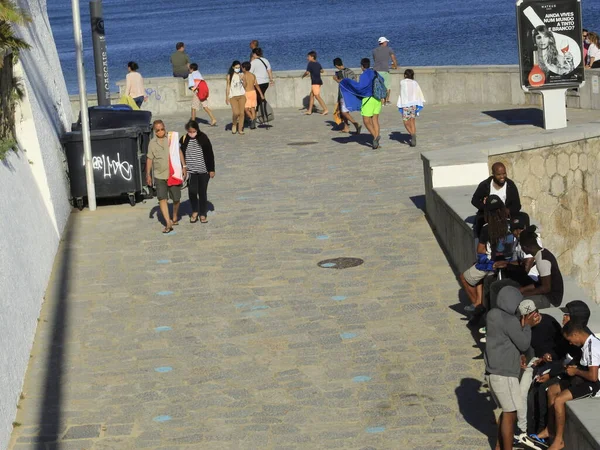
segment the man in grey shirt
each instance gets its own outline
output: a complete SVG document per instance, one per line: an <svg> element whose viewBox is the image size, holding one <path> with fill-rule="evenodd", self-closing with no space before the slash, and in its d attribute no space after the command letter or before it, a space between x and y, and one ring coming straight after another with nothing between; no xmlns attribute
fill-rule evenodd
<svg viewBox="0 0 600 450"><path fill-rule="evenodd" d="M389 70L389 61L392 60L392 69L397 69L397 60L393 49L388 45L389 41L386 37L380 37L378 41L380 45L374 49L372 53L374 62L374 67L372 68L383 77L387 91L387 98L381 103L385 105L390 104L391 80Z"/></svg>

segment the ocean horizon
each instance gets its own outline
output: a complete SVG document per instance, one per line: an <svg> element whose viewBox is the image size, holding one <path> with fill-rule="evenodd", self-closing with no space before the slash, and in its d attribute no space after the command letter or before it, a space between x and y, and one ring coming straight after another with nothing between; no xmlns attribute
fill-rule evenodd
<svg viewBox="0 0 600 450"><path fill-rule="evenodd" d="M140 67L139 72L145 77L172 76L169 56L175 49L176 42L183 41L192 61L199 64L201 72L207 74L225 73L233 60L247 61L250 55L249 42L257 38L274 70L298 70L306 68L306 53L314 49L323 68L333 68L332 59L340 56L349 67L358 67L361 58L370 57L380 35L388 38L401 67L422 66L518 64L515 3L487 0L441 1L421 0L398 2L390 0L373 0L367 4L356 0L308 0L292 4L283 0L249 1L238 7L221 0L200 4L179 0L149 0L141 4L134 0L103 0L103 6L111 91L116 92L116 82L125 78L128 61L136 61ZM48 13L69 94L76 94L78 90L70 0L54 0L48 3ZM84 1L81 5L87 92L95 92L95 83L89 12L89 3ZM600 30L600 2L582 2L583 26L591 30Z"/></svg>

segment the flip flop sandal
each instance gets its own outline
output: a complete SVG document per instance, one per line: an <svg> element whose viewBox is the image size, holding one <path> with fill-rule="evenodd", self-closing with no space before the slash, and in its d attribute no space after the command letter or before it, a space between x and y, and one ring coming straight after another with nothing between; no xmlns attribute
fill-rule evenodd
<svg viewBox="0 0 600 450"><path fill-rule="evenodd" d="M165 227L162 232L164 234L169 234L172 230L173 232L173 227Z"/></svg>
<svg viewBox="0 0 600 450"><path fill-rule="evenodd" d="M197 223L199 219L197 215L195 219L194 220L191 216L190 219L190 223Z"/></svg>

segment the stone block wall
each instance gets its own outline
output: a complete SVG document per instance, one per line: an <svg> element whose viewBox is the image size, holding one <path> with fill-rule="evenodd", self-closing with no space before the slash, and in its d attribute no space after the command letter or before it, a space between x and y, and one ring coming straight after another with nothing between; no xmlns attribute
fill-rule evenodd
<svg viewBox="0 0 600 450"><path fill-rule="evenodd" d="M556 145L550 145L529 150L495 155L489 157L489 165L501 160L506 166L509 177L515 181L520 192L523 209L540 222L542 238L545 246L557 256L563 275L573 276L597 303L600 297L600 136Z"/></svg>

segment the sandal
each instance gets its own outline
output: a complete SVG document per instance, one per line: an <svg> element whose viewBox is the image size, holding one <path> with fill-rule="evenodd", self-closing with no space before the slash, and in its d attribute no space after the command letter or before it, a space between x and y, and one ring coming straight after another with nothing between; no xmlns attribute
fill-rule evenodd
<svg viewBox="0 0 600 450"><path fill-rule="evenodd" d="M215 122L211 122L210 125L212 127L216 127L217 125L217 121L213 121Z"/></svg>
<svg viewBox="0 0 600 450"><path fill-rule="evenodd" d="M167 234L171 232L172 230L173 232L173 227L171 227L173 226L169 227L168 226L164 228L162 232L163 234Z"/></svg>
<svg viewBox="0 0 600 450"><path fill-rule="evenodd" d="M196 216L195 219L192 217L190 217L190 223L197 223L198 221L198 216Z"/></svg>
<svg viewBox="0 0 600 450"><path fill-rule="evenodd" d="M173 220L172 222L172 226L178 226L179 224L178 220Z"/></svg>
<svg viewBox="0 0 600 450"><path fill-rule="evenodd" d="M200 223L204 223L202 224L208 223L208 221L206 217L202 218L200 218Z"/></svg>

